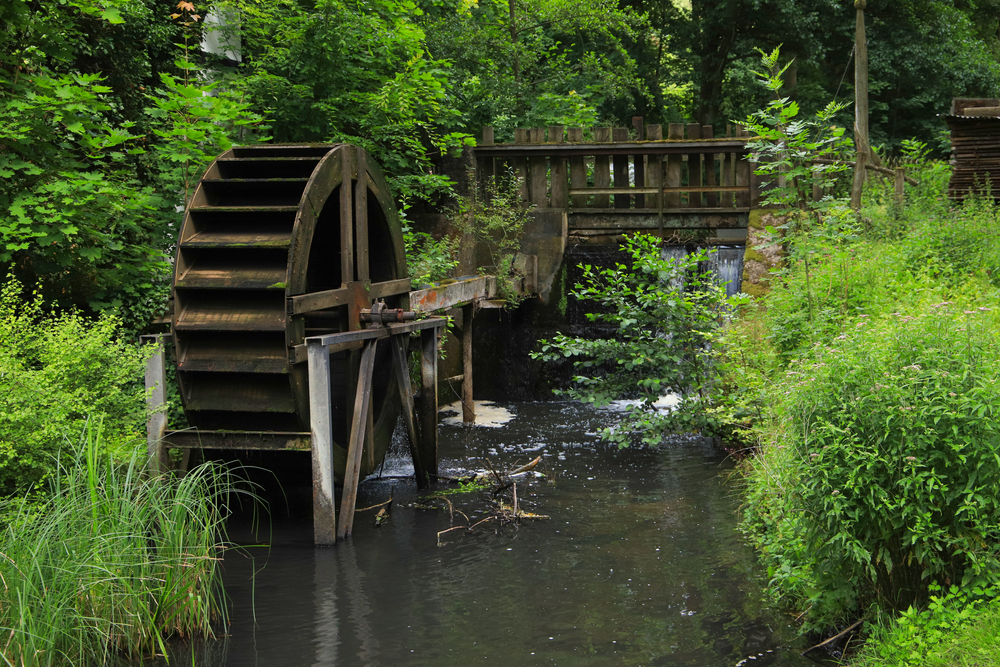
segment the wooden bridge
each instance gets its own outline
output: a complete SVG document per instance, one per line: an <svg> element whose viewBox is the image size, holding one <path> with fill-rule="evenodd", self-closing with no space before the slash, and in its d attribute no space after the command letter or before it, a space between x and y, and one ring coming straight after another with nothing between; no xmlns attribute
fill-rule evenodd
<svg viewBox="0 0 1000 667"><path fill-rule="evenodd" d="M668 124L666 139L661 125L645 125L639 117L633 119L633 128L594 127L588 130L558 126L515 130L514 144L495 144L493 127L485 127L481 144L475 148L476 179L481 190L510 174L519 178L521 199L531 204L534 222L526 230L521 252L538 257L537 282L541 299L546 300L567 244L612 239L630 231L645 231L682 241L697 237L706 242L745 243L750 209L757 204L757 187L747 156L748 133L741 128L727 128L727 137L714 137L714 127L697 124Z"/></svg>

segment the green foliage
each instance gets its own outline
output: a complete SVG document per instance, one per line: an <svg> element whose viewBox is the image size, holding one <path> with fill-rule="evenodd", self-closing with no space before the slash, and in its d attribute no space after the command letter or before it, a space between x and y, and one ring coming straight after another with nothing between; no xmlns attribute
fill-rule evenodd
<svg viewBox="0 0 1000 667"><path fill-rule="evenodd" d="M113 664L121 655L134 657L165 652L165 640L174 635L213 636L212 622L225 619L218 560L226 539L222 503L233 484L226 473L207 463L179 478L147 476L145 451L134 451L120 464L107 454L99 419L93 420L73 444L74 452L65 452L51 480L51 493L39 504L12 497L0 503L0 573L4 584L0 592L0 627L3 631L5 664L28 667Z"/></svg>
<svg viewBox="0 0 1000 667"><path fill-rule="evenodd" d="M414 286L435 282L451 277L452 273L458 262L457 256L459 247L459 239L455 237L445 236L440 239L436 239L428 233L411 231L408 227L404 227L403 231L406 250L408 271Z"/></svg>
<svg viewBox="0 0 1000 667"><path fill-rule="evenodd" d="M558 334L554 339L541 341L542 349L531 356L551 363L570 359L579 374L573 378L574 386L559 392L581 401L604 407L623 398L631 400L619 424L602 432L603 437L624 447L636 441L657 445L666 433L716 429L721 424L711 410L711 390L715 383L712 344L719 333L727 301L724 288L717 285L712 274L701 270L699 264L707 259L706 250L674 259L665 254L657 237L639 234L626 239L625 250L631 257L630 265L617 264L612 268L600 269L584 264L582 281L572 293L577 300L592 302L596 311L587 314L588 320L606 327L607 335L595 339ZM666 394L680 394L681 402L673 411L663 411L657 403Z"/></svg>
<svg viewBox="0 0 1000 667"><path fill-rule="evenodd" d="M76 313L46 314L42 299L38 295L26 303L20 301L21 285L9 277L0 292L0 495L35 488L56 469L58 456L68 457L78 435L88 419L102 419L110 434L102 442L118 456L135 449L136 443L144 441L145 393L142 384L144 356L137 347L119 339L120 321L106 315L93 322Z"/></svg>
<svg viewBox="0 0 1000 667"><path fill-rule="evenodd" d="M763 72L755 73L762 85L776 97L765 108L749 115L743 124L754 138L746 144L750 154L749 159L756 164L755 173L773 180L764 183L762 187L769 187L761 203L788 211L793 209L818 211L828 208L836 202L829 196L816 203L812 197L813 184L818 181L824 187L833 187L837 174L848 170L848 165L838 161L841 150L851 142L844 135L844 128L831 125L833 117L848 105L832 102L816 113L814 120L799 119L799 104L787 97L780 97L780 92L784 86L784 77L792 62L779 69L780 49L776 48L769 53L759 50Z"/></svg>
<svg viewBox="0 0 1000 667"><path fill-rule="evenodd" d="M461 199L457 208L453 213L452 222L460 231L471 236L475 242L488 250L491 266L481 269L497 277L498 297L506 302L507 308L515 308L524 298L518 287L521 276L515 265L516 256L520 248L523 230L530 217L533 206L522 201L520 194L520 181L512 174L499 176L496 182L488 185L482 199Z"/></svg>
<svg viewBox="0 0 1000 667"><path fill-rule="evenodd" d="M961 667L972 664L988 667L1000 666L1000 603L997 599L998 592L994 587L962 589L954 585L944 591L938 585L930 585L932 593L926 609L909 608L893 620L889 620L876 630L860 656L853 662L860 667Z"/></svg>

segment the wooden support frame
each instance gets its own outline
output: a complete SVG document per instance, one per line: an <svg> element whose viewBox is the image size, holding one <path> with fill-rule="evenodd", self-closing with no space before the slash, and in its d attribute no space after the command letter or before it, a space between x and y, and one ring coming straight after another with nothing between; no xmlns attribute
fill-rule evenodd
<svg viewBox="0 0 1000 667"><path fill-rule="evenodd" d="M171 334L142 335L139 342L159 346L147 359L145 374L145 386L147 393L147 420L146 424L147 440L148 467L151 474L158 474L168 471L169 465L164 438L167 427L166 398L166 346L172 344L173 338Z"/></svg>

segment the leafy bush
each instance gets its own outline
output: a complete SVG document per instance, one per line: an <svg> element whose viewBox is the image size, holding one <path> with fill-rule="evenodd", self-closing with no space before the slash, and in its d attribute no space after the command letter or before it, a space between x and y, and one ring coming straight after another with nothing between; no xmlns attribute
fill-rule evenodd
<svg viewBox="0 0 1000 667"><path fill-rule="evenodd" d="M0 291L0 495L36 486L55 469L57 455L72 456L71 449L88 418L103 419L110 435L105 444L114 452L128 451L142 438L145 415L145 392L142 384L144 357L140 349L119 339L119 321L109 315L92 322L75 313L45 314L40 296L26 303L20 301L21 285L9 277Z"/></svg>
<svg viewBox="0 0 1000 667"><path fill-rule="evenodd" d="M452 272L458 263L457 256L459 245L459 238L447 236L436 240L432 235L425 232L415 232L404 226L403 232L406 250L408 271L414 286L426 283L435 282L451 277Z"/></svg>
<svg viewBox="0 0 1000 667"><path fill-rule="evenodd" d="M24 667L114 664L118 655L136 656L165 652L164 639L176 634L212 636L212 621L225 616L218 566L219 549L224 545L224 518L219 507L231 487L230 477L209 463L195 468L180 478L147 476L145 451L135 451L119 465L106 453L99 420L94 421L74 444L75 455L63 457L51 480L51 492L40 505L12 497L0 503L0 624L5 664Z"/></svg>
<svg viewBox="0 0 1000 667"><path fill-rule="evenodd" d="M833 622L875 603L886 609L903 610L924 600L929 582L971 584L993 582L1000 572L996 543L1000 535L1000 424L996 421L1000 406L1000 317L988 306L964 306L943 302L878 319L861 317L848 331L793 363L770 394L772 412L767 441L759 457L748 463L748 494L743 525L763 551L774 583L785 592L806 600L811 607L808 623L813 627Z"/></svg>
<svg viewBox="0 0 1000 667"><path fill-rule="evenodd" d="M620 399L634 399L616 427L604 429L601 436L624 447L637 440L656 445L666 433L716 428L720 425L710 410L710 390L714 383L712 343L719 332L727 296L710 272L700 271L700 263L707 259L705 250L673 259L662 252L660 238L639 234L626 238L625 249L631 256L630 266L623 264L601 270L588 265L583 266L583 284L577 284L572 294L577 300L593 302L596 312L587 313L588 320L607 326L607 335L596 338L581 338L558 334L554 339L541 341L542 348L531 356L552 363L571 359L575 369L582 374L574 376L572 388L558 392L601 407ZM658 401L670 392L682 396L680 404L672 411L661 410Z"/></svg>

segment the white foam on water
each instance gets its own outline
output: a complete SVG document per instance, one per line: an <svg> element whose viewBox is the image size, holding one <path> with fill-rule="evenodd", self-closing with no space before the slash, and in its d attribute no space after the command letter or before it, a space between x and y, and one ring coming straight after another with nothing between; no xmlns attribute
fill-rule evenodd
<svg viewBox="0 0 1000 667"><path fill-rule="evenodd" d="M514 419L514 414L508 410L491 402L476 400L474 406L476 415L474 425L491 428L499 428ZM455 426L463 425L461 400L441 407L440 411L444 416L442 423Z"/></svg>
<svg viewBox="0 0 1000 667"><path fill-rule="evenodd" d="M661 411L668 412L672 410L680 403L681 399L680 395L671 393L659 397L654 403L654 407ZM625 411L629 406L640 405L641 400L618 400L610 403L605 409L612 411L619 412Z"/></svg>

